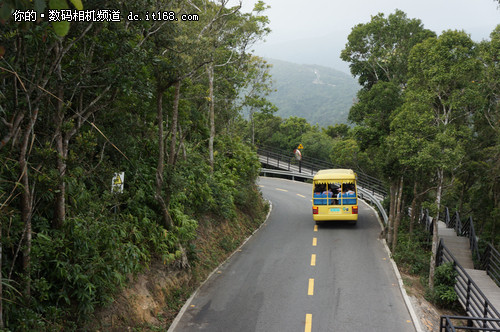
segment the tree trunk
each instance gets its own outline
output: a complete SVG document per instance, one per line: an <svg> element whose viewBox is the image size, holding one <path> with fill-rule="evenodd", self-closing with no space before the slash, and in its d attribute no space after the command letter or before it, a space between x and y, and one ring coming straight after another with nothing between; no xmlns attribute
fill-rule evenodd
<svg viewBox="0 0 500 332"><path fill-rule="evenodd" d="M401 176L400 179L398 190L397 202L396 209L396 215L394 224L394 228L392 246L392 253L395 253L396 248L398 239L398 231L401 219L402 202L403 182L403 176Z"/></svg>
<svg viewBox="0 0 500 332"><path fill-rule="evenodd" d="M63 140L64 134L62 131L62 127L64 119L64 107L63 103L64 93L64 89L61 84L59 88L58 95L57 111L55 116L56 126L55 138L56 140L57 162L57 168L59 175L59 181L56 192L55 209L53 228L59 229L63 224L65 217L65 175L67 166L66 163L66 157L67 155L64 146Z"/></svg>
<svg viewBox="0 0 500 332"><path fill-rule="evenodd" d="M169 158L168 165L175 165L176 155L177 134L178 114L178 110L180 94L180 88L181 84L180 80L175 83L175 91L173 103L173 110L171 132L172 130L170 146Z"/></svg>
<svg viewBox="0 0 500 332"><path fill-rule="evenodd" d="M251 127L252 133L251 135L252 145L255 145L255 129L254 114L253 107L250 112Z"/></svg>
<svg viewBox="0 0 500 332"><path fill-rule="evenodd" d="M213 88L214 88L214 64L210 63L207 67L207 71L209 82L209 124L210 128L209 147L209 160L211 168L211 172L213 173L214 165L214 149L215 127L215 108Z"/></svg>
<svg viewBox="0 0 500 332"><path fill-rule="evenodd" d="M439 238L438 229L438 223L440 215L440 208L442 192L443 180L444 172L442 168L437 171L438 179L438 184L436 198L436 202L437 210L435 219L433 221L433 231L432 248L432 252L430 265L429 278L429 288L432 290L434 287L434 280L437 251Z"/></svg>
<svg viewBox="0 0 500 332"><path fill-rule="evenodd" d="M417 213L416 209L417 197L418 181L415 180L413 190L413 196L411 206L411 214L410 221L409 230L410 240L411 238L413 233L414 227L415 218Z"/></svg>
<svg viewBox="0 0 500 332"><path fill-rule="evenodd" d="M164 141L163 118L163 112L162 108L163 98L163 92L164 92L159 83L158 82L157 93L157 109L158 131L158 159L156 175L156 187L155 198L159 204L162 212L164 226L169 231L172 227L172 222L168 210L167 206L163 198L162 193L163 185L164 181L163 177L164 167Z"/></svg>
<svg viewBox="0 0 500 332"><path fill-rule="evenodd" d="M3 318L3 283L2 264L2 224L0 221L0 329L4 329Z"/></svg>
<svg viewBox="0 0 500 332"><path fill-rule="evenodd" d="M38 114L38 109L36 109L31 118L29 124L23 137L19 158L19 165L21 173L20 182L22 184L21 207L21 219L25 227L25 246L23 252L23 268L26 278L26 282L24 295L29 302L31 294L30 292L31 282L30 270L31 260L32 232L31 218L32 220L33 199L33 195L30 191L29 178L27 159L29 140L33 130Z"/></svg>

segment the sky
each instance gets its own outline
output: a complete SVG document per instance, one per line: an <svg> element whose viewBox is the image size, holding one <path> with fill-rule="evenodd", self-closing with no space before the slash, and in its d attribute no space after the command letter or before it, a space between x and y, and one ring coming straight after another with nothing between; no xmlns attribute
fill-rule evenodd
<svg viewBox="0 0 500 332"><path fill-rule="evenodd" d="M488 0L344 0L263 0L270 8L265 13L270 20L271 33L266 37L264 42L260 42L254 45L253 49L257 55L303 64L313 64L326 66L349 73L348 63L343 62L340 58L340 52L344 48L351 30L356 24L369 22L372 16L381 12L387 16L397 9L404 11L409 18L419 18L425 27L439 34L443 31L450 29L463 30L469 34L474 41L489 40L489 35L500 22L500 10L498 1ZM253 7L255 0L243 0L243 11L250 11Z"/></svg>

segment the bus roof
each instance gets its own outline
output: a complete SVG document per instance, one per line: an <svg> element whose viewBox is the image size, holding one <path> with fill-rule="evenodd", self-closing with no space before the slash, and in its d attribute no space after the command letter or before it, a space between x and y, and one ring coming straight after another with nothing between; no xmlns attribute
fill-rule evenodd
<svg viewBox="0 0 500 332"><path fill-rule="evenodd" d="M317 172L313 179L314 181L319 180L333 180L331 179L340 180L349 180L356 179L356 174L353 170L349 169L325 169Z"/></svg>

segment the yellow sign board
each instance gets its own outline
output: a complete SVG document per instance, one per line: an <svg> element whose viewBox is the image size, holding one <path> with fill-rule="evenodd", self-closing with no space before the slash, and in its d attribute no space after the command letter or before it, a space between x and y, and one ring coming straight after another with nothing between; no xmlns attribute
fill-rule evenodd
<svg viewBox="0 0 500 332"><path fill-rule="evenodd" d="M299 149L303 149L304 148L302 144L298 144L300 145L296 148Z"/></svg>

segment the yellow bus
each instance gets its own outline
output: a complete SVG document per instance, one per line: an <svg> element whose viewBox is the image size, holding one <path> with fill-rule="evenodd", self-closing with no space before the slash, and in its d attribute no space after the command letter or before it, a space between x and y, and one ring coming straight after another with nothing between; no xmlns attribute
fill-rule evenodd
<svg viewBox="0 0 500 332"><path fill-rule="evenodd" d="M313 179L312 206L313 218L316 222L325 221L346 220L352 223L356 223L358 219L357 188L356 183L357 175L352 169L325 169L317 172Z"/></svg>

